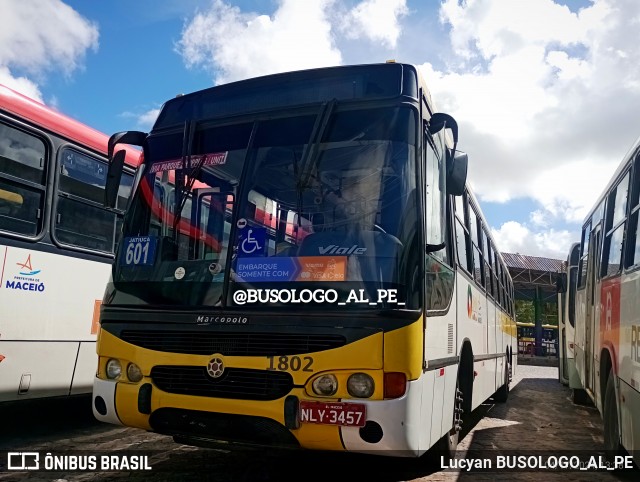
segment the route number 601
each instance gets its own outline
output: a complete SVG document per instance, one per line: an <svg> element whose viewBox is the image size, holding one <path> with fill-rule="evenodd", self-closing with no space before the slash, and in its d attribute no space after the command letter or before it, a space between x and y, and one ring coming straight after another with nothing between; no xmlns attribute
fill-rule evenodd
<svg viewBox="0 0 640 482"><path fill-rule="evenodd" d="M138 237L133 237L125 238L124 243L124 256L120 264L129 265L150 265L154 263L155 243L155 238L147 236L140 236Z"/></svg>

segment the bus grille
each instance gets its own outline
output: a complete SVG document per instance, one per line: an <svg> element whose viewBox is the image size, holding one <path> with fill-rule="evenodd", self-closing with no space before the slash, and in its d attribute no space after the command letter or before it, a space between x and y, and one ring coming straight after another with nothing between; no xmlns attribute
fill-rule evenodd
<svg viewBox="0 0 640 482"><path fill-rule="evenodd" d="M209 355L217 353L228 356L260 356L304 354L337 348L345 345L346 341L345 336L326 334L295 334L273 333L236 333L165 331L155 330L123 330L120 338L128 343L151 350L174 353L201 355Z"/></svg>
<svg viewBox="0 0 640 482"><path fill-rule="evenodd" d="M205 367L191 366L154 366L151 372L151 377L154 383L159 389L169 393L198 396L252 400L274 400L282 397L289 393L293 386L293 379L289 373L273 371L237 368L227 368L220 379L213 379L208 376Z"/></svg>

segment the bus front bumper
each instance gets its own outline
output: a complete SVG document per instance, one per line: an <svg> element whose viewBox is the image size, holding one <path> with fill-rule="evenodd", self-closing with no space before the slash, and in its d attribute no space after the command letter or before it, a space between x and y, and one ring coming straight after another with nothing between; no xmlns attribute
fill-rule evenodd
<svg viewBox="0 0 640 482"><path fill-rule="evenodd" d="M248 400L226 399L215 398L215 412L211 411L213 400L205 397L193 397L166 393L148 383L133 384L95 378L92 404L94 416L101 422L135 427L173 436L184 443L207 446L215 441L245 445L322 450L348 451L386 455L415 457L422 454L420 435L423 428L418 415L422 388L420 381L408 382L406 394L399 399L370 401L352 400L366 405L368 424L364 427L350 427L299 422L297 402L308 399L303 389L295 388L288 396L278 400L257 402ZM412 421L411 412L417 418Z"/></svg>
<svg viewBox="0 0 640 482"><path fill-rule="evenodd" d="M97 420L107 423L122 425L122 423L118 417L115 405L117 383L113 381L105 380L95 377L93 386L92 403L93 414Z"/></svg>

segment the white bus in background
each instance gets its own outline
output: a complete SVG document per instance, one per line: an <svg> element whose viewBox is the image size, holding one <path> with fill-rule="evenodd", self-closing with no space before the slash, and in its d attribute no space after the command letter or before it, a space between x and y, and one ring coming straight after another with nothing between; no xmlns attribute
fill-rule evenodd
<svg viewBox="0 0 640 482"><path fill-rule="evenodd" d="M580 404L589 403L589 398L584 389L576 368L575 357L575 329L576 319L575 300L577 283L580 243L574 243L571 248L564 268L563 281L558 293L559 349L559 378L562 383L572 389L572 398L574 402Z"/></svg>
<svg viewBox="0 0 640 482"><path fill-rule="evenodd" d="M638 235L638 218L640 211L640 141L638 141L625 157L583 224L577 272L574 345L576 369L582 386L602 415L604 422L604 437L606 449L612 454L623 448L633 455L636 464L640 464L640 239Z"/></svg>
<svg viewBox="0 0 640 482"><path fill-rule="evenodd" d="M107 174L107 136L57 112L0 84L0 402L52 396L63 396L90 392L97 363L95 344L100 305L109 274L124 208L132 185L132 169L127 168L121 182L117 207L113 209L103 208L104 190ZM139 156L137 150L127 152L127 165L136 166Z"/></svg>

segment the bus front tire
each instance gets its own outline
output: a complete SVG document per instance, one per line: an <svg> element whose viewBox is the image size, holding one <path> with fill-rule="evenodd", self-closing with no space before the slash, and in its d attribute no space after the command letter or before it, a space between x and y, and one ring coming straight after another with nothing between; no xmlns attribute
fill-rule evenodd
<svg viewBox="0 0 640 482"><path fill-rule="evenodd" d="M622 448L620 442L620 435L618 413L618 409L615 391L613 370L611 369L608 377L604 395L603 413L604 431L604 443L607 459L612 462L614 457L622 452Z"/></svg>

